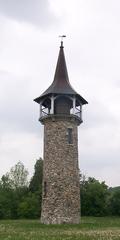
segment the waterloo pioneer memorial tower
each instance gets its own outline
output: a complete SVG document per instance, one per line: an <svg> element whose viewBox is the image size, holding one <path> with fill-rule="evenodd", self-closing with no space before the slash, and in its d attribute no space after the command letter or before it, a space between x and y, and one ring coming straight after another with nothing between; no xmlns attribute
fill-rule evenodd
<svg viewBox="0 0 120 240"><path fill-rule="evenodd" d="M42 205L41 222L47 224L75 223L79 223L80 219L80 199L79 178L78 155L78 127L82 122L82 105L87 104L87 101L79 94L74 90L70 84L68 75L64 53L63 41L61 41L61 44L57 64L53 82L47 90L39 97L34 100L36 102L40 105L40 116L39 120L44 126L44 151L43 182Z"/></svg>

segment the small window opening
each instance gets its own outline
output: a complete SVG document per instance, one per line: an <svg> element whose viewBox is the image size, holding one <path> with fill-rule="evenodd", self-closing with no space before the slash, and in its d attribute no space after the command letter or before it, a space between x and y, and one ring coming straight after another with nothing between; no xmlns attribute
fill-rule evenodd
<svg viewBox="0 0 120 240"><path fill-rule="evenodd" d="M67 131L68 140L68 144L72 144L73 142L72 129L73 128L68 128Z"/></svg>
<svg viewBox="0 0 120 240"><path fill-rule="evenodd" d="M46 197L47 193L47 184L45 180L44 185L44 197Z"/></svg>

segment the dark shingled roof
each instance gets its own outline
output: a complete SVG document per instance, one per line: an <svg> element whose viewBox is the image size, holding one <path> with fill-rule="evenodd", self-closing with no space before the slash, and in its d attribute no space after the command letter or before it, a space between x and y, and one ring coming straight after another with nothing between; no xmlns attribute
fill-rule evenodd
<svg viewBox="0 0 120 240"><path fill-rule="evenodd" d="M73 89L69 81L69 79L66 64L63 47L63 42L61 42L61 44L58 59L55 74L53 82L47 90L39 97L33 100L36 101L34 102L40 103L40 100L44 98L46 96L48 96L52 94L57 94L72 95L76 95L76 97L80 100L82 104L87 104L88 102Z"/></svg>

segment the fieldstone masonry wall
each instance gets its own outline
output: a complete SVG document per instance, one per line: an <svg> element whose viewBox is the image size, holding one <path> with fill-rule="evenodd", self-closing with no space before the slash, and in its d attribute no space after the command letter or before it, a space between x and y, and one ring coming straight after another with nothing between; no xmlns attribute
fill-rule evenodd
<svg viewBox="0 0 120 240"><path fill-rule="evenodd" d="M44 156L43 179L43 188L42 205L41 222L47 224L75 223L79 223L80 219L80 199L79 180L78 157L78 140L77 127L77 123L74 117L66 119L67 118L59 118L55 119L51 118L47 118L43 121L44 127ZM72 133L73 143L69 145L68 141L67 130L68 128L72 128Z"/></svg>

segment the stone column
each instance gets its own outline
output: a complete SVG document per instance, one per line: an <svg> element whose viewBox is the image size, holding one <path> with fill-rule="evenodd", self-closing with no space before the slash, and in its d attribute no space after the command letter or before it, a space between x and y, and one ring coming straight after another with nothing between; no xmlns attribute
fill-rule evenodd
<svg viewBox="0 0 120 240"><path fill-rule="evenodd" d="M43 179L43 186L42 205L41 222L47 224L79 223L80 219L80 190L78 160L78 144L77 123L74 117L67 118L58 118L54 116L54 121L51 117L44 120L44 156ZM69 128L72 129L72 144L68 144L68 138L67 133Z"/></svg>

